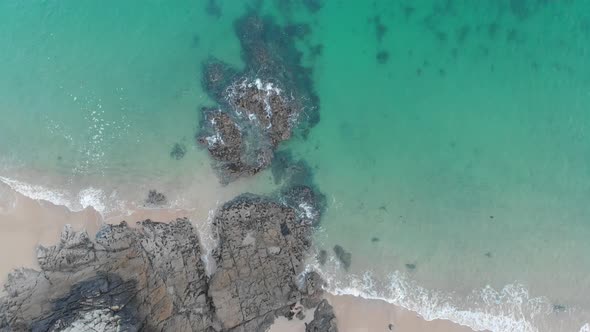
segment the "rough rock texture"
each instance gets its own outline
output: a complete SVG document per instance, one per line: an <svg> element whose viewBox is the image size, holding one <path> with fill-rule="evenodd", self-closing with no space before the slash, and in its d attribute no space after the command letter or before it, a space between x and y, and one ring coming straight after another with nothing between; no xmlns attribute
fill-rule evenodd
<svg viewBox="0 0 590 332"><path fill-rule="evenodd" d="M324 298L319 304L314 312L314 319L310 323L306 324L306 332L337 332L336 318L331 305Z"/></svg>
<svg viewBox="0 0 590 332"><path fill-rule="evenodd" d="M298 30L291 26L281 27L269 18L262 18L254 14L248 14L236 21L235 28L242 47L242 56L246 65L244 71L239 71L215 58L208 59L203 66L203 87L217 104L215 108L203 108L203 113L200 130L197 136L198 142L209 151L223 183L231 182L242 176L250 176L268 167L271 163L275 150L280 143L290 138L297 127L305 137L309 129L319 122L318 108L319 99L313 90L310 69L301 65L302 53L295 47L295 40L300 37Z"/></svg>
<svg viewBox="0 0 590 332"><path fill-rule="evenodd" d="M188 220L180 219L168 224L146 221L138 223L139 228L129 228L124 222L119 225L106 225L98 233L93 243L84 232L77 233L66 227L58 244L47 248L39 247L38 258L41 271L27 269L19 270L11 274L5 286L5 296L0 299L0 331L144 331L206 331L219 330L213 314L214 310L207 294L208 286L196 232Z"/></svg>
<svg viewBox="0 0 590 332"><path fill-rule="evenodd" d="M225 204L215 216L213 224L218 236L218 245L213 254L217 267L210 280L206 274L196 231L187 219L179 219L168 224L149 221L138 222L138 228L131 228L124 222L118 225L104 225L92 241L85 232L75 232L69 227L65 228L57 245L39 248L37 254L40 270L23 269L13 272L6 283L4 296L0 298L0 331L204 331L209 332L232 331L265 331L278 316L292 317L297 307L313 308L320 302L323 282L317 273L304 271L303 261L310 252L312 225L322 212L318 208L317 196L309 187L299 186L286 191L275 198L246 194L240 196Z"/></svg>
<svg viewBox="0 0 590 332"><path fill-rule="evenodd" d="M222 175L222 182L229 182L243 176L249 176L256 173L270 161L269 157L265 158L261 155L257 155L256 151L252 151L252 145L246 143L246 133L242 132L237 124L228 114L217 109L203 109L203 119L201 127L201 135L198 139L199 143L207 148L211 156L216 162L216 168Z"/></svg>
<svg viewBox="0 0 590 332"><path fill-rule="evenodd" d="M293 305L304 297L313 297L317 295L319 287L307 287L309 278L314 278L312 273L298 280L303 271L303 260L311 244L311 225L298 217L297 211L293 208L266 198L249 194L244 194L225 204L215 217L214 224L217 228L219 236L219 246L216 253L217 269L210 282L210 294L223 328L232 329L247 321L249 326L242 326L239 330L248 331L264 330L271 317L288 313Z"/></svg>
<svg viewBox="0 0 590 332"><path fill-rule="evenodd" d="M228 88L227 97L229 104L239 117L244 121L248 121L252 122L252 127L266 135L272 148L276 148L279 143L290 138L291 134L291 129L297 120L298 115L301 110L291 98L286 96L277 85L271 82L264 82L260 79L251 80L245 79L241 81L235 82Z"/></svg>

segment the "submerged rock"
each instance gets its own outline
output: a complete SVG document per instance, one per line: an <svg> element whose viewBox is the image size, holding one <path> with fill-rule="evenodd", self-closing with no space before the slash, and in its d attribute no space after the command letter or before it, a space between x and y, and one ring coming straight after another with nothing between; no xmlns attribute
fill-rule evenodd
<svg viewBox="0 0 590 332"><path fill-rule="evenodd" d="M185 156L187 149L185 145L180 143L175 143L170 153L170 157L174 159L179 160L183 158Z"/></svg>
<svg viewBox="0 0 590 332"><path fill-rule="evenodd" d="M211 58L204 63L203 87L218 104L213 108L204 108L200 131L197 136L200 143L208 149L223 183L231 182L242 176L250 176L268 167L271 163L275 150L280 143L289 139L297 128L301 128L303 135L319 121L318 109L319 99L313 90L310 70L301 65L302 55L295 45L298 34L285 34L289 27L284 29L269 18L264 19L256 15L249 14L237 20L235 24L236 33L239 38L246 67L243 71L239 71L219 60ZM228 135L236 139L224 139ZM231 155L227 155L226 151L232 151Z"/></svg>
<svg viewBox="0 0 590 332"><path fill-rule="evenodd" d="M207 148L211 156L216 162L215 167L221 175L221 182L227 183L243 176L249 176L255 174L270 162L271 157L265 157L249 144L247 144L247 139L237 123L230 115L218 109L204 109L203 114L202 129L198 140L201 145Z"/></svg>
<svg viewBox="0 0 590 332"><path fill-rule="evenodd" d="M319 304L314 312L314 319L310 323L306 324L306 332L337 332L336 318L333 311L333 307L324 298Z"/></svg>
<svg viewBox="0 0 590 332"><path fill-rule="evenodd" d="M279 316L286 316L297 303L309 308L316 306L321 300L323 282L317 273L304 271L303 263L311 248L312 225L306 216L302 216L297 209L276 198L244 194L225 204L212 221L218 235L218 246L212 255L217 267L210 279L206 274L197 232L187 219L178 219L168 224L149 221L138 222L138 228L129 228L125 222L118 225L104 225L93 240L84 232L75 232L69 227L65 228L58 244L48 247L39 247L37 254L40 270L22 269L11 273L5 286L5 295L0 300L0 331L73 331L86 330L109 331L263 331ZM299 196L299 203L313 207L318 204L312 201L316 196L307 194ZM297 192L307 192L307 188L298 188ZM315 216L322 212L313 210Z"/></svg>
<svg viewBox="0 0 590 332"><path fill-rule="evenodd" d="M292 153L288 150L276 151L271 167L271 170L275 184L285 184L286 186L303 185L313 185L313 173L311 168L307 162L301 159L297 160L293 157Z"/></svg>
<svg viewBox="0 0 590 332"><path fill-rule="evenodd" d="M351 264L351 253L346 251L343 247L339 245L335 245L333 249L336 256L346 271L347 270L348 270Z"/></svg>

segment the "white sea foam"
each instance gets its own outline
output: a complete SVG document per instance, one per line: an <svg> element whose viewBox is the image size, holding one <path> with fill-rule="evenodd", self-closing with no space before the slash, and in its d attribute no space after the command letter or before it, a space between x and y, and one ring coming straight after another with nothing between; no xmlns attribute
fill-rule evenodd
<svg viewBox="0 0 590 332"><path fill-rule="evenodd" d="M317 213L314 208L314 207L309 204L305 202L299 204L299 209L300 207L303 211L303 213L304 217L310 220L314 219L317 217Z"/></svg>
<svg viewBox="0 0 590 332"><path fill-rule="evenodd" d="M97 211L102 214L106 211L107 207L105 206L106 196L102 190L90 187L80 191L78 195L78 201L83 209L90 207L94 208Z"/></svg>
<svg viewBox="0 0 590 332"><path fill-rule="evenodd" d="M38 185L34 185L23 182L5 177L0 176L0 180L7 185L17 192L25 196L35 200L42 200L50 202L56 205L66 206L68 209L72 209L72 203L66 192L59 190L54 190Z"/></svg>
<svg viewBox="0 0 590 332"><path fill-rule="evenodd" d="M209 210L208 213L207 222L204 224L197 224L197 228L199 232L200 242L203 249L203 253L200 258L203 260L207 274L211 275L215 272L216 266L215 262L212 258L213 251L217 246L218 242L217 237L212 228L212 224L218 207L220 202L217 200L215 208Z"/></svg>
<svg viewBox="0 0 590 332"><path fill-rule="evenodd" d="M7 185L15 191L26 197L36 200L40 200L49 202L55 205L63 206L67 208L71 211L82 211L90 206L102 215L103 215L111 210L107 204L110 200L117 203L115 205L120 206L120 202L117 201L115 192L108 197L103 190L92 187L85 188L74 194L65 190L45 187L40 185L31 184L6 177L0 175L0 181Z"/></svg>
<svg viewBox="0 0 590 332"><path fill-rule="evenodd" d="M536 332L540 330L534 325L535 317L550 313L552 307L549 301L542 297L531 297L525 287L519 284L510 284L497 291L490 286L474 291L465 298L459 298L456 294L427 289L400 272L396 272L389 275L385 282L378 282L369 272L361 276L349 275L345 277L338 277L315 265L309 265L307 269L318 271L327 282L327 291L335 295L351 295L369 299L382 300L415 312L428 321L439 319L449 320L461 325L467 326L477 331L508 332ZM589 327L585 326L580 332L590 332Z"/></svg>

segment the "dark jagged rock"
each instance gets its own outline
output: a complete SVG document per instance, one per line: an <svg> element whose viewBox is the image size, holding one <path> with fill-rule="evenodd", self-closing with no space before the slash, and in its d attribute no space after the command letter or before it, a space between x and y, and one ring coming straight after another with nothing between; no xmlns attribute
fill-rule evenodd
<svg viewBox="0 0 590 332"><path fill-rule="evenodd" d="M306 324L306 332L337 332L336 318L331 305L325 299L320 302L318 306L314 312L314 319L310 323Z"/></svg>
<svg viewBox="0 0 590 332"><path fill-rule="evenodd" d="M40 247L37 252L40 271L22 269L11 273L5 286L5 296L0 299L0 331L154 331L237 332L264 331L280 316L293 316L297 314L295 307L313 308L320 303L324 284L318 273L305 271L303 263L311 248L312 220L286 201L307 205L314 216L321 214L310 188L293 188L293 198L283 200L249 194L244 194L225 204L212 220L218 236L218 246L212 255L217 267L210 280L206 274L196 231L187 219L179 219L168 224L149 221L139 222L137 228L129 228L125 222L118 225L104 225L92 241L85 232L74 232L69 226L64 229L59 243L50 247Z"/></svg>
<svg viewBox="0 0 590 332"><path fill-rule="evenodd" d="M175 143L170 153L170 157L174 159L179 160L183 158L185 156L187 149L185 145L180 143Z"/></svg>
<svg viewBox="0 0 590 332"><path fill-rule="evenodd" d="M307 278L299 282L298 277L303 271L303 260L311 246L311 226L299 217L295 209L267 198L248 194L244 194L225 204L217 214L213 222L219 235L219 246L215 254L217 269L211 279L209 292L223 327L227 329L235 328L248 322L249 331L262 331L270 316L274 317L288 311L291 306L305 297L309 297L318 292L317 288L307 287Z"/></svg>
<svg viewBox="0 0 590 332"><path fill-rule="evenodd" d="M215 162L223 183L231 182L239 177L252 175L269 166L275 150L279 143L291 137L293 125L297 122L301 109L296 107L291 97L287 97L280 89L270 82L263 82L259 79L253 80L244 79L240 81L235 81L224 89L225 98L220 108L204 108L201 126L201 131L198 138L199 143L207 148ZM217 94L214 90L210 94Z"/></svg>
<svg viewBox="0 0 590 332"><path fill-rule="evenodd" d="M230 115L217 109L203 109L202 131L198 140L201 145L206 147L212 157L216 161L215 168L220 172L222 182L227 183L243 176L249 176L257 173L270 162L271 158L270 154L270 150L263 152L256 148L255 138L244 136L249 133L240 130L240 127ZM253 140L253 144L247 144Z"/></svg>
<svg viewBox="0 0 590 332"><path fill-rule="evenodd" d="M32 323L31 330L36 331L58 331L62 330L83 331L137 331L141 323L137 321L138 313L134 297L136 286L135 281L132 280L125 282L119 276L99 273L97 276L73 285L71 291L63 297L54 301L52 313Z"/></svg>
<svg viewBox="0 0 590 332"><path fill-rule="evenodd" d="M290 138L291 134L291 130L298 117L301 110L294 102L293 97L287 97L279 87L271 82L264 82L260 79L251 80L246 79L235 82L227 88L227 99L231 108L235 111L242 123L247 123L247 127L259 132L269 141L270 148L274 150L279 143Z"/></svg>
<svg viewBox="0 0 590 332"><path fill-rule="evenodd" d="M348 270L351 264L351 253L346 251L343 247L339 245L335 245L333 249L336 256L341 263L345 270Z"/></svg>
<svg viewBox="0 0 590 332"><path fill-rule="evenodd" d="M304 137L309 129L319 122L318 106L319 99L313 89L311 70L301 64L302 54L295 46L296 39L301 39L310 32L309 25L289 25L285 29L269 18L262 18L254 14L248 14L236 21L235 30L242 48L242 57L246 65L245 69L241 72L214 58L207 59L203 67L203 87L218 105L213 113L212 108L204 108L200 132L198 136L199 142L208 148L223 183L228 183L242 176L252 175L268 167L271 163L275 149L282 142L289 139L298 127ZM222 139L230 129L235 140ZM215 151L232 151L231 157Z"/></svg>
<svg viewBox="0 0 590 332"><path fill-rule="evenodd" d="M41 247L38 254L41 271L23 269L11 273L5 286L6 296L0 299L0 331L78 331L82 330L113 331L211 331L220 330L219 325L214 318L214 310L207 294L208 285L196 232L188 220L180 219L168 224L149 221L140 222L137 229L129 228L124 222L119 225L106 225L101 228L94 241L90 241L85 232L77 233L68 228L64 230L59 244L47 248Z"/></svg>
<svg viewBox="0 0 590 332"><path fill-rule="evenodd" d="M148 197L146 198L145 203L148 206L156 207L158 206L162 206L166 204L167 204L167 200L166 196L162 193L158 192L155 190L150 190L148 193Z"/></svg>

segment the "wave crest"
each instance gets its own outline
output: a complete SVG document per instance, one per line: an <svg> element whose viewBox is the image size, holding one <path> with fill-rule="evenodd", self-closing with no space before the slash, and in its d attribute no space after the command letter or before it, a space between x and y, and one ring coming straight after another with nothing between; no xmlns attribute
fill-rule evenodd
<svg viewBox="0 0 590 332"><path fill-rule="evenodd" d="M449 320L477 331L490 331L535 332L540 331L535 321L538 317L552 312L552 304L544 297L532 297L524 286L518 283L506 285L499 290L489 286L474 291L465 298L453 293L427 289L397 270L381 282L369 272L359 275L350 274L343 277L327 271L328 270L315 264L308 266L308 270L318 271L327 282L327 292L336 295L350 295L368 299L381 300L417 313L426 320L430 321L438 319Z"/></svg>

